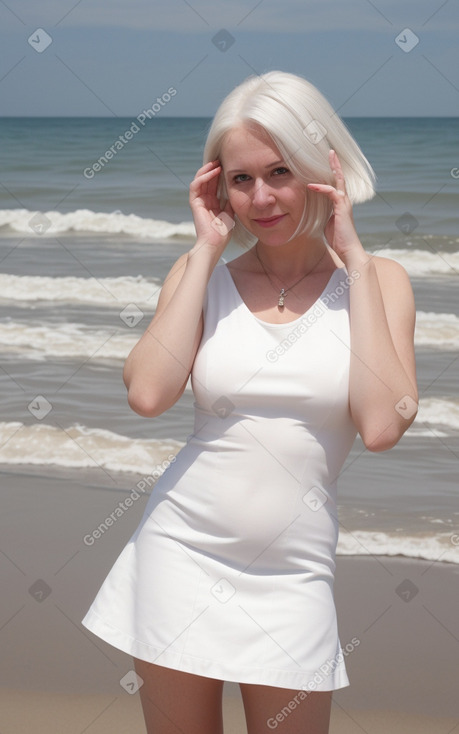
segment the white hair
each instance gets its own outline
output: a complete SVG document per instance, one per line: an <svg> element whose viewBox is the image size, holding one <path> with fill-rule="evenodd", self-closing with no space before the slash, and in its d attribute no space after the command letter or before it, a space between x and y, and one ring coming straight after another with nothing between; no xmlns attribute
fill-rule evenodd
<svg viewBox="0 0 459 734"><path fill-rule="evenodd" d="M242 124L255 124L266 132L279 150L284 161L296 177L305 184L305 211L295 236L302 231L312 237L323 236L325 226L332 212L332 202L322 194L306 189L307 183L335 183L329 163L329 150L334 148L341 163L345 180L347 193L352 204L362 202L373 197L375 177L373 169L343 122L325 98L310 82L294 74L278 71L272 71L258 76L251 76L233 90L223 101L217 111L209 130L203 156L204 163L220 158L223 142L228 132ZM237 218L233 236L242 244L254 244L255 238ZM227 199L226 186L221 175L219 190L220 203L222 210Z"/></svg>

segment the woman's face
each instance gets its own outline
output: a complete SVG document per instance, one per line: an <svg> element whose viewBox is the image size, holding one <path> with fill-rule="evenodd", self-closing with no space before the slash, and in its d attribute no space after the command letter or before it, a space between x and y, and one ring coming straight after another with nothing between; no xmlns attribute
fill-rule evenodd
<svg viewBox="0 0 459 734"><path fill-rule="evenodd" d="M256 126L243 125L232 130L226 137L223 144L220 158L229 199L232 209L244 226L265 245L280 245L286 243L294 234L303 217L306 198L306 186L293 175L279 151L265 131Z"/></svg>

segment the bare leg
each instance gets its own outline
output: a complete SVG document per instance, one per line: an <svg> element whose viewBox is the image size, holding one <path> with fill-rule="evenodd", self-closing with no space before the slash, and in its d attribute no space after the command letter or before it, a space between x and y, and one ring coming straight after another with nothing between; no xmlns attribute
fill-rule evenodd
<svg viewBox="0 0 459 734"><path fill-rule="evenodd" d="M282 734L328 734L332 696L332 691L320 692L307 692L260 685L240 684L247 722L248 734L266 734L277 729Z"/></svg>
<svg viewBox="0 0 459 734"><path fill-rule="evenodd" d="M140 689L140 693L146 726L147 734L223 734L222 703L223 681L194 675L135 659L135 668L138 675L143 679L144 683Z"/></svg>

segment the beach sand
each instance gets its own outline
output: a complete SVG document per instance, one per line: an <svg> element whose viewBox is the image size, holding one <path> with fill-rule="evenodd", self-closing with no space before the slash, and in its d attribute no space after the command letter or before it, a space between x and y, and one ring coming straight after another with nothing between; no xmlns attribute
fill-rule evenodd
<svg viewBox="0 0 459 734"><path fill-rule="evenodd" d="M103 472L74 471L46 476L46 471L36 475L9 468L1 473L3 506L0 524L0 571L3 589L0 610L0 734L96 734L145 732L138 693L128 693L119 681L132 670L132 659L94 636L79 624L112 564L140 520L147 497L142 496L91 545L84 542L126 496L139 478L118 477L118 486ZM346 663L351 685L334 693L330 734L450 734L459 730L459 698L457 694L457 662L459 650L458 567L452 564L376 556L356 557L337 557L335 591L341 643L347 651ZM246 730L238 685L225 683L224 707L225 734L243 734ZM282 732L282 721L275 730Z"/></svg>

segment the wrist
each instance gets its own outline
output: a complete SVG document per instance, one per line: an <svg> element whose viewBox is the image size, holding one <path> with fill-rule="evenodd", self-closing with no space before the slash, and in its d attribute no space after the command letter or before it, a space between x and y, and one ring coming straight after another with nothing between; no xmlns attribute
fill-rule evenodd
<svg viewBox="0 0 459 734"><path fill-rule="evenodd" d="M188 253L188 264L193 263L198 263L202 266L203 263L207 265L212 269L218 262L222 253L203 239L198 239Z"/></svg>

